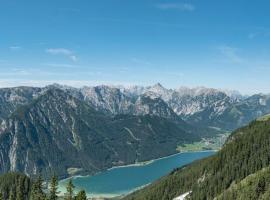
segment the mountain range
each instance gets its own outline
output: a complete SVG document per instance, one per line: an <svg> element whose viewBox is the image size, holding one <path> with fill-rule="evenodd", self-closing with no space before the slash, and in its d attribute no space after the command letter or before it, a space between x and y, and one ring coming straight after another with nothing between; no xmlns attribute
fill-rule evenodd
<svg viewBox="0 0 270 200"><path fill-rule="evenodd" d="M80 173L91 174L115 166L128 164L145 161L155 158L161 157L175 153L178 145L195 141L200 139L200 134L196 134L196 129L191 126L176 116L171 116L170 119L148 114L144 115L126 115L124 114L111 116L95 110L94 108L85 102L78 99L64 91L56 88L49 88L28 104L20 106L5 119L3 119L0 128L0 172L15 171L19 171L29 175L34 175L41 174L46 177L56 173L61 177L66 177L75 171Z"/></svg>
<svg viewBox="0 0 270 200"><path fill-rule="evenodd" d="M256 94L248 96L244 96L235 91L226 91L202 87L192 88L181 87L177 89L167 89L158 83L154 85L146 87L138 86L122 87L124 86L110 86L102 85L98 86L77 88L55 84L43 88L29 87L5 88L0 89L0 120L6 117L10 114L15 111L18 106L27 104L49 89L54 88L60 89L95 108L95 110L111 115L123 114L136 115L143 115L148 114L168 118L174 118L178 116L191 124L198 126L203 125L203 126L216 127L222 129L231 131L242 126L247 124L252 120L269 113L270 111L270 95L266 94Z"/></svg>
<svg viewBox="0 0 270 200"><path fill-rule="evenodd" d="M135 86L131 87L101 86L76 88L55 84L43 88L31 87L1 88L0 93L0 172L19 171L29 175L43 174L46 178L56 172L61 178L76 174L92 174L111 167L145 161L173 154L179 145L200 141L203 138L210 138L224 132L233 130L248 123L254 119L270 112L270 104L269 95L260 94L249 96L243 96L238 93L205 88L194 88L166 89L160 84L147 87Z"/></svg>

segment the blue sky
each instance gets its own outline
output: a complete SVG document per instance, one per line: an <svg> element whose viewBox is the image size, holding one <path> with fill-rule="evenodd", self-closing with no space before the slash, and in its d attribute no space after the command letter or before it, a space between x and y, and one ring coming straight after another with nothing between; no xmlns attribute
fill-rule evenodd
<svg viewBox="0 0 270 200"><path fill-rule="evenodd" d="M235 89L247 94L261 92L270 93L270 22L269 17L270 2L266 0L251 1L243 0L147 0L27 0L0 0L0 87L23 85L44 85L56 82L75 86L100 84L149 85L159 82L168 88L176 88L182 86L203 86L216 88Z"/></svg>

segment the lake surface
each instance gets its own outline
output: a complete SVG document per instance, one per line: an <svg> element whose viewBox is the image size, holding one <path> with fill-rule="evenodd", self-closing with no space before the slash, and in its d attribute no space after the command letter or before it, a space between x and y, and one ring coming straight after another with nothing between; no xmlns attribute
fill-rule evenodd
<svg viewBox="0 0 270 200"><path fill-rule="evenodd" d="M203 152L197 152L181 153L167 157L155 160L147 164L139 166L129 166L113 168L103 172L97 174L93 176L83 176L73 177L73 182L76 187L76 191L81 189L85 189L89 197L112 197L121 195L126 194L130 192L146 185L154 181L167 174L171 171L176 168L192 162L192 161L213 155L216 152L212 151L207 151ZM59 182L61 193L65 191L65 186L68 180L64 180Z"/></svg>

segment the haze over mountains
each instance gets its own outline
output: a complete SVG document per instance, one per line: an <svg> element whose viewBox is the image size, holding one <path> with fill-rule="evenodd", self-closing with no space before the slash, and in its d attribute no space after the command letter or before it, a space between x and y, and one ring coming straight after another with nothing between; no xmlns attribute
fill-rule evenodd
<svg viewBox="0 0 270 200"><path fill-rule="evenodd" d="M200 88L193 89L183 88L174 90L165 88L159 84L148 87L135 86L130 88L106 86L76 88L54 84L43 88L31 87L0 88L0 115L1 119L0 134L0 172L19 171L32 175L40 173L47 177L56 172L59 176L64 177L75 174L91 174L115 166L149 160L177 153L176 148L180 145L199 141L203 138L210 138L226 131L230 131L243 125L258 117L270 112L270 103L269 96L261 94L246 97L214 89Z"/></svg>
<svg viewBox="0 0 270 200"><path fill-rule="evenodd" d="M18 106L27 104L50 88L58 88L86 103L92 106L97 110L112 115L122 114L141 115L149 114L167 118L173 118L179 116L186 121L198 125L204 125L216 127L229 130L233 130L262 115L267 114L270 110L270 95L262 94L256 94L249 96L243 96L237 92L225 91L201 87L195 88L190 88L182 87L178 89L166 89L160 83L148 87L134 86L127 88L120 86L119 87L102 85L93 87L88 87L76 88L55 84L43 88L29 87L4 88L0 89L0 97L1 103L0 112L0 119L3 119L16 110Z"/></svg>

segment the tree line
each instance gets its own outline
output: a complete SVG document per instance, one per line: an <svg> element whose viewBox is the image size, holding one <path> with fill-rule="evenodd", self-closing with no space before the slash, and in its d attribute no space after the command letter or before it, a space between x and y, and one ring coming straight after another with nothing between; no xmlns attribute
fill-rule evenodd
<svg viewBox="0 0 270 200"><path fill-rule="evenodd" d="M76 195L74 191L75 187L71 179L68 182L66 186L66 192L63 197L59 195L58 186L58 180L57 176L52 176L48 188L46 186L41 176L37 177L35 180L31 180L30 178L23 174L17 173L8 173L1 176L0 179L0 200L87 200L87 198L85 190L81 190Z"/></svg>

